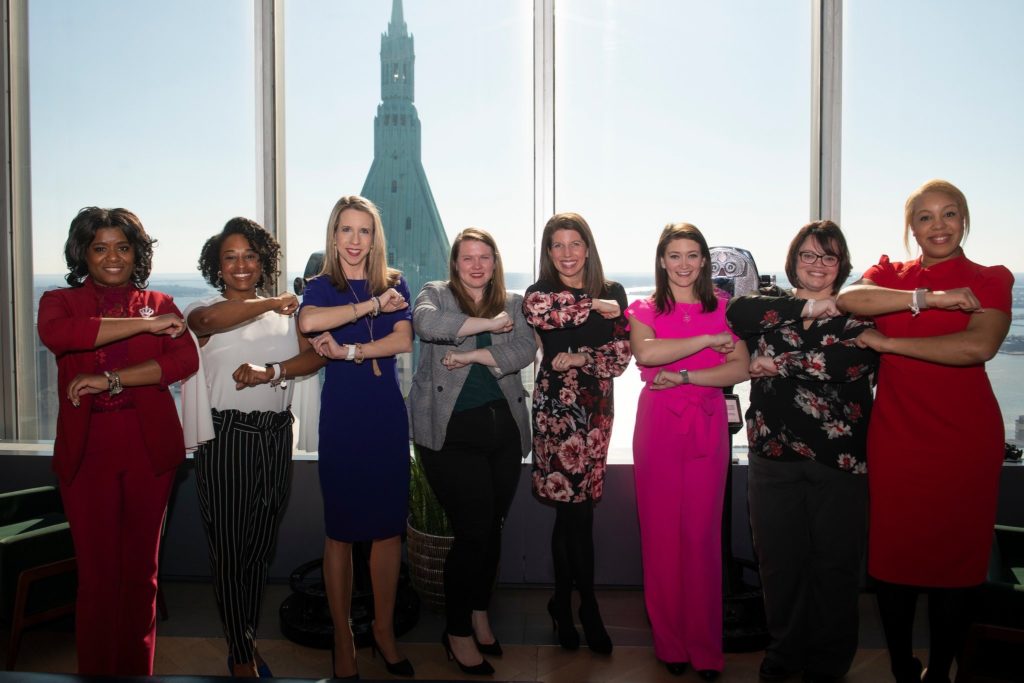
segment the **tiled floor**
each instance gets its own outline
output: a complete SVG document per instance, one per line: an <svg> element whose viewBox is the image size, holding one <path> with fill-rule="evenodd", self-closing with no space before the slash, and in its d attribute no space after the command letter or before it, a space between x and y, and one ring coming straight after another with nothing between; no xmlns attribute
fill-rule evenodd
<svg viewBox="0 0 1024 683"><path fill-rule="evenodd" d="M499 589L492 606L493 626L507 653L502 658L492 658L497 679L554 683L593 681L628 682L698 680L691 672L682 678L673 677L654 659L643 604L643 596L640 590L605 590L599 596L602 612L616 648L611 656L592 655L585 647L577 652L566 652L557 647L545 608L549 590L542 588L504 588ZM170 618L158 625L156 674L225 675L225 649L210 585L203 583L163 582ZM298 646L282 637L276 610L290 591L286 585L270 585L263 607L260 650L278 676L319 679L329 674L330 652ZM415 665L418 679L449 680L471 679L446 660L438 640L444 624L442 616L423 610L418 624L399 639L403 652ZM39 627L25 635L17 667L21 671L69 672L74 670L74 645L69 622ZM862 596L861 647L847 680L851 683L873 683L890 680L872 596ZM722 682L756 681L761 652L727 655ZM371 659L369 649L359 651L359 668L364 679L390 679L379 660ZM927 630L922 622L916 632L923 636ZM0 637L6 648L7 632L0 631Z"/></svg>

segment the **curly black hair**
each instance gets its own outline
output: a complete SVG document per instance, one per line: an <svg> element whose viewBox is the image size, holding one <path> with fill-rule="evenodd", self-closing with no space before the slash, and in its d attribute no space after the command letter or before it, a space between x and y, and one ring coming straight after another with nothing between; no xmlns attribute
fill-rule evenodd
<svg viewBox="0 0 1024 683"><path fill-rule="evenodd" d="M115 228L121 229L134 252L134 269L130 280L138 289L143 289L147 286L152 267L153 246L156 242L146 232L139 218L131 211L121 208L105 209L97 207L85 207L79 211L71 223L67 240L64 247L65 260L69 271L65 278L70 287L80 287L89 273L86 255L87 250L94 240L98 229Z"/></svg>
<svg viewBox="0 0 1024 683"><path fill-rule="evenodd" d="M274 237L255 221L242 217L235 217L227 222L221 232L208 239L202 249L197 268L211 286L223 292L226 285L221 275L220 254L222 244L227 237L237 234L243 235L248 241L252 249L257 252L261 265L261 276L255 288L262 291L268 278L272 281L276 279L280 272L278 267L280 252L280 245Z"/></svg>

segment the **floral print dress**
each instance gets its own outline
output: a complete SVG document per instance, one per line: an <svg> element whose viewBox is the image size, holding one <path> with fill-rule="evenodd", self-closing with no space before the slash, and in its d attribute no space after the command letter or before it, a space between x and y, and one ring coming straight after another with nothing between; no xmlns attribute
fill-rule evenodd
<svg viewBox="0 0 1024 683"><path fill-rule="evenodd" d="M858 348L853 340L865 329L874 326L870 320L851 316L841 316L813 321L808 329L804 329L801 313L806 302L776 287L762 289L762 295L740 297L730 302L726 315L735 333L747 342L751 355L772 358L780 372L776 377L756 378L751 381L750 404L746 417L750 454L782 461L799 461L810 459L827 466L855 474L867 472L866 455L867 426L872 403L871 385L878 366L878 355L872 350Z"/></svg>
<svg viewBox="0 0 1024 683"><path fill-rule="evenodd" d="M536 379L533 397L533 487L538 496L552 501L577 503L601 498L608 449L614 414L612 378L621 375L629 364L631 355L625 318L606 319L592 309L592 298L583 291L541 281L528 288L524 300L524 311L528 322L539 333L544 355ZM551 361L560 352L588 353L594 362L563 372L553 371ZM623 312L628 307L625 292L621 284L608 282L603 297L616 300Z"/></svg>

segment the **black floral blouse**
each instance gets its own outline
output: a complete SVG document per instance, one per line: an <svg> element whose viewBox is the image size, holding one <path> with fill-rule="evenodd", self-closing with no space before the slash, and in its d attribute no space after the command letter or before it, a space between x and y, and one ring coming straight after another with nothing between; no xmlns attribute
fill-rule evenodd
<svg viewBox="0 0 1024 683"><path fill-rule="evenodd" d="M874 326L872 321L854 316L842 316L812 321L809 329L804 329L801 313L806 302L777 287L761 289L761 294L735 298L728 305L727 318L736 335L745 340L752 355L772 358L779 371L779 376L752 379L746 421L750 454L782 461L799 461L809 458L830 467L861 475L867 472L866 453L867 428L872 402L872 387L879 357L873 350L858 348L853 341L865 328Z"/></svg>
<svg viewBox="0 0 1024 683"><path fill-rule="evenodd" d="M583 291L538 282L525 290L524 311L528 322L540 335L543 357L536 379L533 397L533 485L537 496L557 502L581 502L601 499L610 435L614 416L612 379L622 374L629 364L631 354L625 318L606 319L592 309L592 298ZM588 353L594 362L563 372L552 371L551 360L560 352ZM627 306L625 290L617 283L608 283L606 297L617 300L622 312Z"/></svg>

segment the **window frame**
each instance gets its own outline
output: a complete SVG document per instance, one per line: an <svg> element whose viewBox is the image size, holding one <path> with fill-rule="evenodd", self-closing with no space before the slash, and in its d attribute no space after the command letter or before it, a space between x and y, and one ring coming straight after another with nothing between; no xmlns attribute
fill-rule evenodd
<svg viewBox="0 0 1024 683"><path fill-rule="evenodd" d="M0 173L4 188L0 197L0 259L5 274L0 280L0 338L14 342L1 345L0 357L0 440L34 440L36 381L32 353L35 332L32 305L32 242L28 108L28 0L0 0L7 30L0 39L0 67L6 87L0 119L0 149L6 163ZM256 134L258 202L263 214L255 218L274 234L287 251L284 103L284 0L253 0L256 18L253 65L256 75ZM809 220L828 218L838 220L840 205L841 101L843 0L811 0L812 32L811 137ZM534 28L534 128L533 261L530 266L536 277L539 228L555 210L555 165L555 24L557 0L533 0ZM286 268L282 270L276 286L282 290L288 288Z"/></svg>

